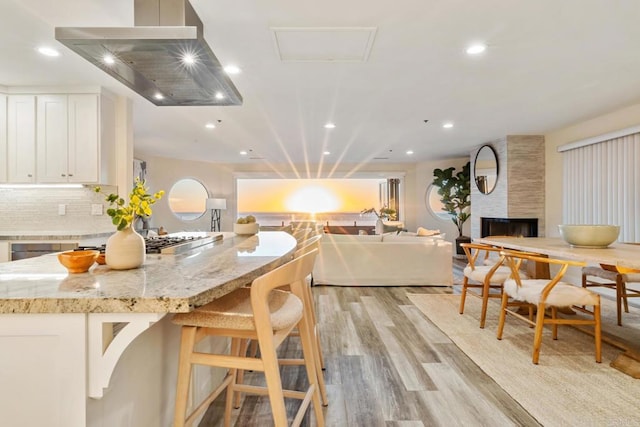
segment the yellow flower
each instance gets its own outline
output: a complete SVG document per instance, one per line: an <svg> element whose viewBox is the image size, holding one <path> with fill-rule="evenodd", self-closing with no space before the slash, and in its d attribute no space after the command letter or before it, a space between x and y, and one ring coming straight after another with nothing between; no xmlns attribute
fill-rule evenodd
<svg viewBox="0 0 640 427"><path fill-rule="evenodd" d="M129 202L125 206L125 200L116 194L107 194L105 200L113 207L107 208L107 213L112 219L112 223L117 226L118 231L131 226L136 216L150 216L152 213L151 205L161 198L162 198L165 192L161 190L152 195L148 193L144 182L137 177L135 184L129 196ZM93 188L96 193L102 193L101 188L98 186Z"/></svg>

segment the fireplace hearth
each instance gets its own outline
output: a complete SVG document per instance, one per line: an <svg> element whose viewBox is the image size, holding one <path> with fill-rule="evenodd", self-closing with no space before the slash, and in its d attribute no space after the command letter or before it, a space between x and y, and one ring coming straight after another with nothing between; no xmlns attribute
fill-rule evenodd
<svg viewBox="0 0 640 427"><path fill-rule="evenodd" d="M507 236L530 237L538 237L538 218L487 218L483 217L481 220L481 237L492 236Z"/></svg>

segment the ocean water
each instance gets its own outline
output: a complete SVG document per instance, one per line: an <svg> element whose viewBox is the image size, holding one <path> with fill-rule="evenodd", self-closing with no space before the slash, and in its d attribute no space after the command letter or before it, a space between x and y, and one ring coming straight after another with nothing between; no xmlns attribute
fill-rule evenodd
<svg viewBox="0 0 640 427"><path fill-rule="evenodd" d="M361 225L375 225L377 218L375 214L371 214L361 215L358 211L357 213L349 212L343 212L321 213L313 214L297 212L293 213L289 212L279 212L275 213L267 212L241 212L237 215L242 216L252 215L256 217L256 221L261 225L268 226L276 226L287 225L292 221L315 221L320 224L333 226L336 225L344 226Z"/></svg>
<svg viewBox="0 0 640 427"><path fill-rule="evenodd" d="M174 212L175 215L182 220L188 221L197 219L201 217L207 213L207 211L203 212Z"/></svg>

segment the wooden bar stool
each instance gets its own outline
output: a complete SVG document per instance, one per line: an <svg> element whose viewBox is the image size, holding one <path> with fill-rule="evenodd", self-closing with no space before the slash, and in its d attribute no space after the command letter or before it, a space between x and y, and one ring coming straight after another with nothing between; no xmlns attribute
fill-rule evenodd
<svg viewBox="0 0 640 427"><path fill-rule="evenodd" d="M314 344L314 350L319 387L323 405L328 405L328 401L324 379L322 371L325 367L322 352L319 331L317 325L317 320L312 289L312 276L311 274L305 278L305 301L304 299L305 314L309 320ZM323 236L319 235L307 240L304 245L294 253L294 259L300 258L306 254L314 251L318 252L319 242ZM302 364L303 360L299 359L283 360L281 358L280 364ZM294 330L289 336L299 336L300 331Z"/></svg>
<svg viewBox="0 0 640 427"><path fill-rule="evenodd" d="M182 331L175 408L174 427L189 425L223 390L227 390L224 420L224 426L230 425L233 397L235 392L269 395L275 427L288 426L288 420L284 401L284 397L301 399L302 403L291 425L299 426L311 402L318 426L324 426L315 362L313 334L309 320L305 314L305 279L311 273L317 252L312 251L254 280L250 288L241 288L189 313L182 313L174 315L173 322L182 326ZM309 386L305 391L283 390L279 370L279 366L276 349L296 326L300 334ZM221 385L217 388L187 416L187 405L193 364L221 367L230 369ZM196 352L194 345L206 336L231 337L231 354L213 354ZM264 371L267 387L258 387L237 383L237 370ZM248 357L241 353L242 342L248 339L257 340L260 348L260 358ZM275 289L284 286L290 286L291 292Z"/></svg>
<svg viewBox="0 0 640 427"><path fill-rule="evenodd" d="M308 275L305 280L305 298L304 303L305 311L305 315L309 321L313 337L314 351L319 389L323 405L328 406L328 400L324 378L322 370L325 369L321 346L319 331L317 325L317 320L312 289L312 275ZM295 259L313 251L317 252L322 235L317 235L308 239L304 242L303 246L296 250L293 257ZM279 359L280 365L300 365L304 364L304 359ZM249 354L254 357L258 354L258 343L254 339L250 344ZM242 383L244 378L244 370L238 371L238 383ZM238 394L234 403L234 407L238 408L241 401ZM244 341L241 347L241 355L246 351L247 341ZM295 328L288 336L299 336L299 331ZM279 289L289 291L289 287L286 286Z"/></svg>

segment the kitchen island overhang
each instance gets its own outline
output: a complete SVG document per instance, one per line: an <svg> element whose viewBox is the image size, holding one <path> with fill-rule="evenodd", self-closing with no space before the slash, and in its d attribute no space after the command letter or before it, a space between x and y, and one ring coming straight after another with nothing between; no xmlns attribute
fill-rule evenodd
<svg viewBox="0 0 640 427"><path fill-rule="evenodd" d="M87 421L87 398L101 399L118 362L129 345L153 324L162 320L164 329L168 328L165 314L189 311L250 283L253 279L290 260L296 246L295 238L285 232L262 232L255 236L243 237L226 232L222 241L180 255L148 255L144 266L135 270L116 271L104 266L94 266L86 273L68 275L55 256L51 255L0 265L0 341L4 352L0 359L3 363L0 372L0 410L5 416L4 421L21 420L25 418L23 399L36 387L51 392L39 394L40 398L29 398L29 406L38 405L40 414L33 417L33 425L46 419L49 425L73 426L98 425ZM31 358L20 356L34 351L43 354L52 363L34 367ZM163 394L165 400L172 395L173 380L166 377ZM113 324L124 325L115 336L111 333ZM52 391L63 397L51 398ZM36 371L38 375L23 375ZM23 380L32 377L32 382Z"/></svg>

